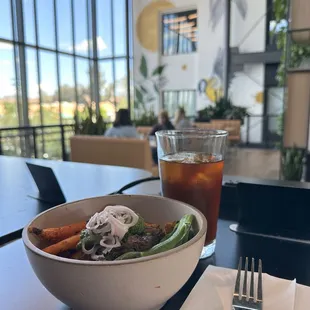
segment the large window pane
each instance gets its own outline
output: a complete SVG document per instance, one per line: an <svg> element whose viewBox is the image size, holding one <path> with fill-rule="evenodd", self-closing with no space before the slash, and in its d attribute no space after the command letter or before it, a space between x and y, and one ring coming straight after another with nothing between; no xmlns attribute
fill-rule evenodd
<svg viewBox="0 0 310 310"><path fill-rule="evenodd" d="M77 84L78 90L78 103L79 105L83 105L86 103L90 103L91 101L90 80L89 68L89 64L88 60L82 59L77 59L77 80L78 86Z"/></svg>
<svg viewBox="0 0 310 310"><path fill-rule="evenodd" d="M46 47L53 48L54 50L55 46L55 39L54 18L54 14L53 1L51 0L37 0L37 7L38 25L39 41L39 45Z"/></svg>
<svg viewBox="0 0 310 310"><path fill-rule="evenodd" d="M1 0L0 3L0 38L12 39L12 30L11 17L10 0Z"/></svg>
<svg viewBox="0 0 310 310"><path fill-rule="evenodd" d="M72 57L68 56L61 55L59 59L60 71L60 91L62 103L61 101L61 107L62 117L63 123L70 123L74 120L75 102L75 98L74 75L74 69L73 71L74 66Z"/></svg>
<svg viewBox="0 0 310 310"><path fill-rule="evenodd" d="M25 42L29 44L35 44L35 28L34 9L33 0L23 0L23 4L24 24L24 28Z"/></svg>
<svg viewBox="0 0 310 310"><path fill-rule="evenodd" d="M100 97L100 110L102 114L106 119L108 121L113 121L115 117L114 93L113 68L112 60L104 60L106 61L101 61L99 64L99 75Z"/></svg>
<svg viewBox="0 0 310 310"><path fill-rule="evenodd" d="M40 112L39 88L38 83L37 62L36 55L36 50L32 48L26 48L26 63L27 77L28 99L28 110L29 120L31 125L41 125Z"/></svg>
<svg viewBox="0 0 310 310"><path fill-rule="evenodd" d="M58 41L59 49L61 50L68 51L72 51L72 37L71 16L71 7L70 0L58 0L57 3L57 17L58 37Z"/></svg>
<svg viewBox="0 0 310 310"><path fill-rule="evenodd" d="M111 1L109 0L97 0L97 42L98 56L101 57L107 57L112 56L112 40L111 17L112 19Z"/></svg>
<svg viewBox="0 0 310 310"><path fill-rule="evenodd" d="M119 56L121 55L122 56L126 54L126 13L125 0L113 0L113 5L114 9L113 12L114 34L114 47L115 55Z"/></svg>
<svg viewBox="0 0 310 310"><path fill-rule="evenodd" d="M77 54L86 55L88 55L88 46L89 40L88 42L87 25L87 17L86 4L86 0L74 0L74 7L75 29L75 49Z"/></svg>
<svg viewBox="0 0 310 310"><path fill-rule="evenodd" d="M190 53L196 52L197 46L197 10L190 10L192 11L180 12L171 14L167 14L163 15L162 20L162 25L163 29L162 36L162 51L163 55L170 55Z"/></svg>
<svg viewBox="0 0 310 310"><path fill-rule="evenodd" d="M116 94L115 95L117 106L119 108L128 108L127 91L127 79L126 64L126 60L124 59L120 59L115 61L115 83L116 91L115 89Z"/></svg>
<svg viewBox="0 0 310 310"><path fill-rule="evenodd" d="M13 45L5 43L0 41L0 104L0 127L12 127L18 125L18 116L16 100L16 86L14 63Z"/></svg>
<svg viewBox="0 0 310 310"><path fill-rule="evenodd" d="M51 124L59 124L59 112L58 91L57 86L56 63L56 55L53 53L42 51L40 53L41 75L41 82L40 86L42 99L42 103L43 119L44 125Z"/></svg>

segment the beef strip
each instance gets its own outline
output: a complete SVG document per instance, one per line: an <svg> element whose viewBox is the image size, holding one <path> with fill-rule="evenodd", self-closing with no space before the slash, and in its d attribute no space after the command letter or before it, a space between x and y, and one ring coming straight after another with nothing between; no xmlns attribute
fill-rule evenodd
<svg viewBox="0 0 310 310"><path fill-rule="evenodd" d="M163 237L164 235L162 229L158 228L148 228L143 235L129 235L125 243L123 243L121 247L115 248L111 250L111 251L106 257L107 260L114 260L118 257L128 252L137 251L146 251L153 247L154 245L158 244Z"/></svg>

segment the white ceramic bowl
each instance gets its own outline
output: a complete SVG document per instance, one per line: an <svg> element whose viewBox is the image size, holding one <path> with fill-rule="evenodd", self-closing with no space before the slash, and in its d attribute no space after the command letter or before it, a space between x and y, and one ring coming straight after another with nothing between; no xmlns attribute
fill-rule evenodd
<svg viewBox="0 0 310 310"><path fill-rule="evenodd" d="M35 273L44 286L57 298L74 309L93 310L103 309L112 310L151 310L160 309L187 281L197 265L204 243L207 226L205 217L196 209L184 203L158 196L119 195L86 199L61 205L39 214L35 219L24 228L22 237L29 260ZM43 228L60 226L84 220L109 204L119 204L127 206L140 214L149 222L162 224L166 222L180 219L185 214L194 214L196 218L195 227L197 234L189 242L174 249L155 255L142 258L122 261L102 262L82 261L58 257L44 252L38 248L39 244L38 240L28 232L28 226Z"/></svg>

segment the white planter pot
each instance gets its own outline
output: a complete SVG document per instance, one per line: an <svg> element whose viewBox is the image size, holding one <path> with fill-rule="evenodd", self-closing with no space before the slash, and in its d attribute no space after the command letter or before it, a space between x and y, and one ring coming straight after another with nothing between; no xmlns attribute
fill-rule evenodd
<svg viewBox="0 0 310 310"><path fill-rule="evenodd" d="M310 29L310 2L309 0L291 0L291 19L290 28L291 30L306 29ZM294 42L302 44L310 44L310 30L309 31L293 32L292 34L292 38Z"/></svg>

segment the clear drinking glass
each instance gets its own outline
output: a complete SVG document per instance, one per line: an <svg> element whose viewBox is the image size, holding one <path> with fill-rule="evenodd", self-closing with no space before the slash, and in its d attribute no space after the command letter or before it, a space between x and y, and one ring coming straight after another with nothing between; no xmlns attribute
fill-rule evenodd
<svg viewBox="0 0 310 310"><path fill-rule="evenodd" d="M200 258L207 258L215 252L217 225L221 193L225 151L226 149L227 131L215 130L187 129L189 130L166 130L156 132L159 168L161 183L161 189L163 196L185 202L199 209L205 216L207 220L207 233L204 248Z"/></svg>

